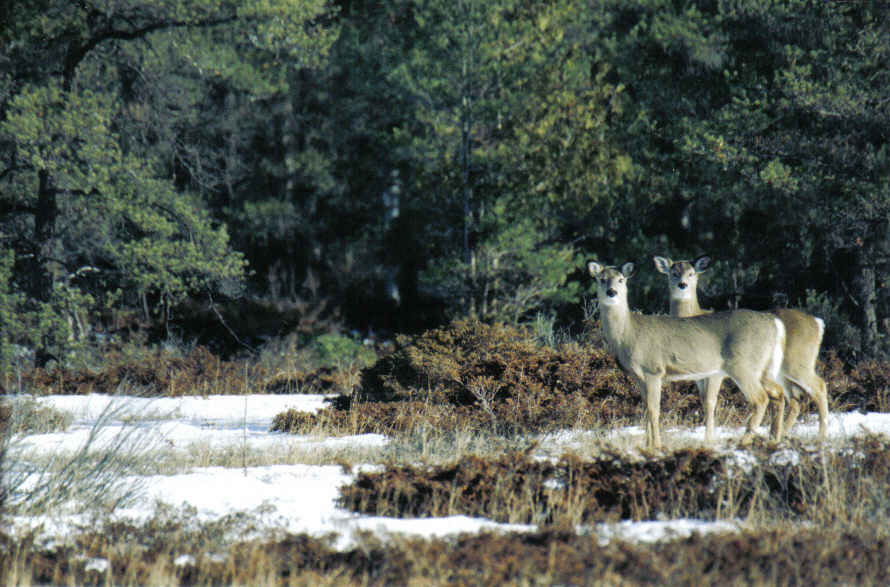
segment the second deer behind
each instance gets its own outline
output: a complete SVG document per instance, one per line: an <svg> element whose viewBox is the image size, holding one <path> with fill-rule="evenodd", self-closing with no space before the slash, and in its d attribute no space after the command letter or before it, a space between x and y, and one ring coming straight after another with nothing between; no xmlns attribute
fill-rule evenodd
<svg viewBox="0 0 890 587"><path fill-rule="evenodd" d="M795 309L779 308L769 312L782 322L786 332L781 373L781 384L790 398L788 415L783 424L780 411L774 420L773 431L779 426L789 431L797 420L800 410L800 401L805 393L816 402L819 415L819 438L824 439L827 433L827 384L816 372L815 367L824 332L824 323L821 319ZM698 276L710 266L710 257L702 256L692 261L673 261L668 258L657 256L653 260L658 271L667 275L671 317L690 317L712 312L701 308L698 298ZM723 377L714 376L697 383L703 396L706 425L706 440L711 440L715 423L715 414L717 399Z"/></svg>

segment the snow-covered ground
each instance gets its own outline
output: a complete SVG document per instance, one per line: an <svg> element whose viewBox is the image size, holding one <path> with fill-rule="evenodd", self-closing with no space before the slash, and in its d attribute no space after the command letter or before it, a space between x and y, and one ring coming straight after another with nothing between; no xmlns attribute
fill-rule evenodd
<svg viewBox="0 0 890 587"><path fill-rule="evenodd" d="M142 453L191 454L198 445L204 450L223 450L285 454L296 450L313 451L325 448L356 448L368 450L383 448L389 440L381 435L322 438L269 432L274 416L291 408L312 413L325 406L323 395L267 395L160 398L90 396L50 396L37 398L38 403L71 413L75 420L66 432L30 435L15 439L8 464L71 453L83 448L97 429L89 446L95 449L114 444L122 435ZM405 534L433 537L484 530L531 531L533 526L499 524L488 520L459 516L443 518L399 519L359 515L337 507L338 488L353 481L357 467L351 473L336 465L270 464L261 466L195 467L174 474L133 477L133 485L143 488L139 499L114 515L137 522L153 517L160 502L178 508L194 508L197 522L215 520L239 512L247 512L261 531L337 535L337 547L349 548L357 531L371 531L378 535ZM739 525L729 522L712 523L695 520L671 520L601 525L588 529L604 541L616 538L644 541L686 537L693 532L733 532ZM890 414L830 414L830 437L839 439L868 432L890 434ZM65 535L70 524L84 521L82 516L61 509L50 516L22 516L12 519L13 530L42 526L45 534ZM565 432L541 437L539 447L550 454L579 449L594 433ZM702 441L705 428L667 429L667 438ZM596 437L607 440L643 438L641 427L626 427ZM817 425L813 416L793 429L792 435L802 439L816 438ZM741 429L719 428L719 439L739 438Z"/></svg>

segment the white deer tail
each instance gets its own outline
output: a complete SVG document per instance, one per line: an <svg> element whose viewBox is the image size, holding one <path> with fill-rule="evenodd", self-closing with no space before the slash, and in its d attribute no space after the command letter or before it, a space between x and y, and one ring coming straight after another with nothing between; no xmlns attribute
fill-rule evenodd
<svg viewBox="0 0 890 587"><path fill-rule="evenodd" d="M824 334L825 328L824 321L820 318L814 317L819 331L818 338L820 345Z"/></svg>
<svg viewBox="0 0 890 587"><path fill-rule="evenodd" d="M781 371L784 358L784 352L786 337L786 330L784 325L780 319L774 317L774 321L777 329L776 338L771 357L767 368L768 378L781 388L787 400L791 399L789 390L785 386L782 381Z"/></svg>

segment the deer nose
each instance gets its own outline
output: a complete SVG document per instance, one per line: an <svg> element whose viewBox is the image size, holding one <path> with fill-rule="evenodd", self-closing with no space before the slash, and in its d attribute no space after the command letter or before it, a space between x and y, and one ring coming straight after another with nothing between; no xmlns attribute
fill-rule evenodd
<svg viewBox="0 0 890 587"><path fill-rule="evenodd" d="M686 289L687 285L685 282L680 282L677 287L682 290L682 289Z"/></svg>
<svg viewBox="0 0 890 587"><path fill-rule="evenodd" d="M607 296L611 297L615 297L617 295L617 291L615 289L611 288L609 288L606 292Z"/></svg>

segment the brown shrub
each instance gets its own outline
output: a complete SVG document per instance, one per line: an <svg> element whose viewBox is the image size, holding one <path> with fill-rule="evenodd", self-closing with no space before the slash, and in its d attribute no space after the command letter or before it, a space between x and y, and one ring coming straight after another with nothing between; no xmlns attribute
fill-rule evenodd
<svg viewBox="0 0 890 587"><path fill-rule="evenodd" d="M429 331L413 339L399 338L400 348L363 372L359 397L366 402L421 400L426 403L447 405L482 413L475 420L495 425L502 432L544 431L580 425L610 424L639 415L640 397L603 348L584 348L577 344L566 344L554 349L537 344L528 330L518 327L464 320L446 327Z"/></svg>
<svg viewBox="0 0 890 587"><path fill-rule="evenodd" d="M397 538L385 542L365 534L358 546L341 552L332 548L327 540L306 535L290 535L275 541L251 541L221 548L210 531L190 531L172 525L162 534L157 527L105 527L75 536L69 545L47 549L44 542L29 538L14 540L0 532L0 548L15 555L0 559L0 577L14 571L22 583L53 584L157 584L162 578L168 585L250 585L420 585L491 586L514 585L643 585L658 584L681 585L884 585L890 583L890 542L884 529L874 523L849 531L813 526L781 525L770 529L708 534L693 533L690 537L647 544L614 540L601 545L597 536L551 526L527 533L482 532L447 539ZM110 562L107 576L86 570L87 557L102 557ZM172 560L183 553L193 556L193 563L175 566Z"/></svg>
<svg viewBox="0 0 890 587"><path fill-rule="evenodd" d="M890 363L871 360L867 360L859 363L849 371L850 385L836 396L836 403L846 412L854 409L866 412L885 412L890 411Z"/></svg>
<svg viewBox="0 0 890 587"><path fill-rule="evenodd" d="M351 391L351 389L344 389L337 371L329 367L322 367L315 370L307 371L279 371L264 380L263 386L265 393L276 394L292 394L296 393L307 394L326 394Z"/></svg>
<svg viewBox="0 0 890 587"><path fill-rule="evenodd" d="M782 528L775 530L704 535L694 534L686 539L660 542L650 545L616 541L601 547L596 538L553 529L521 535L486 534L462 537L454 542L412 540L403 547L411 553L410 561L437 569L439 582L451 585L599 584L620 585L725 585L776 584L825 585L847 584L883 585L889 576L890 544L886 539L871 541L867 532L856 534L808 529Z"/></svg>
<svg viewBox="0 0 890 587"><path fill-rule="evenodd" d="M257 393L333 393L351 389L343 381L347 378L337 370L325 367L310 371L277 372L269 376L263 367L250 359L224 360L210 352L206 347L197 346L184 356L161 348L151 350L145 349L136 354L125 354L120 351L112 351L103 356L103 366L100 370L82 369L36 369L25 375L26 386L40 393L68 394L117 393L122 386L135 388L146 394L166 396Z"/></svg>
<svg viewBox="0 0 890 587"><path fill-rule="evenodd" d="M575 427L613 427L642 420L645 410L641 395L604 346L585 346L575 343L562 344L556 349L538 344L526 328L498 324L492 325L466 319L412 338L400 337L398 348L361 372L361 383L354 394L341 396L328 411L311 416L282 414L276 421L275 430L304 433L327 421L342 431L344 422L355 422L351 430L409 432L421 425L443 430L479 426L503 434L544 432ZM692 382L665 386L661 410L667 421L697 424L703 420L700 396ZM750 413L740 392L724 394L721 412L725 420L740 422ZM335 412L350 412L349 417Z"/></svg>
<svg viewBox="0 0 890 587"><path fill-rule="evenodd" d="M776 520L808 520L818 524L854 528L868 523L887 508L886 486L890 485L890 441L884 436L870 435L854 439L851 452L838 454L794 446L795 459L787 459L785 453L765 448L754 449L757 465L741 469L707 450L681 450L664 457L634 460L615 455L586 462L568 454L555 463L530 459L526 454L514 453L495 458L467 457L449 465L434 467L390 466L380 473L360 473L353 484L341 488L340 502L343 507L366 514L413 517L464 515L485 517L504 522L568 525L622 519L638 520L682 516L705 518L721 515L744 517L755 511Z"/></svg>
<svg viewBox="0 0 890 587"><path fill-rule="evenodd" d="M491 325L471 320L462 320L445 327L428 331L414 338L400 337L398 349L362 372L355 404L348 397L338 405L338 409L368 410L363 405L377 402L404 403L406 410L413 410L413 401L450 406L472 422L486 425L501 433L543 432L575 427L611 427L639 421L646 415L641 395L602 343L583 346L577 343L567 343L555 348L540 345L526 328L499 324ZM693 424L703 421L701 400L693 383L666 385L662 398L662 413L668 420ZM723 394L721 414L740 423L750 413L741 393ZM424 413L414 410L414 414L419 417Z"/></svg>
<svg viewBox="0 0 890 587"><path fill-rule="evenodd" d="M25 376L25 384L38 392L61 394L117 393L122 385L133 387L146 394L167 396L260 393L286 394L301 393L325 393L350 392L354 386L355 376L350 369L336 369L324 366L313 370L276 371L270 375L264 366L251 358L224 360L210 352L206 347L197 346L184 356L161 348L140 350L137 354L125 354L120 351L111 351L104 356L102 369L35 369Z"/></svg>
<svg viewBox="0 0 890 587"><path fill-rule="evenodd" d="M482 426L488 424L488 417L479 411L467 406L451 406L440 404L431 404L417 401L387 402L371 402L350 404L347 408L328 407L315 413L302 412L295 410L289 410L276 415L273 420L272 431L296 434L308 434L322 430L328 434L358 434L375 433L393 436L410 434L420 425L436 431L442 432Z"/></svg>
<svg viewBox="0 0 890 587"><path fill-rule="evenodd" d="M668 514L712 511L716 510L716 493L710 490L715 479L723 470L722 461L707 450L685 450L660 459L632 462L615 457L586 462L567 455L555 463L534 460L523 454L508 454L493 460L471 456L447 466L419 468L407 465L389 466L382 473L360 473L354 484L341 488L340 503L342 507L365 514L405 517L419 517L457 515L481 516L503 522L569 525L619 519L651 519Z"/></svg>
<svg viewBox="0 0 890 587"><path fill-rule="evenodd" d="M758 465L738 476L733 488L728 490L741 512L755 508L762 514L774 520L806 520L817 525L844 528L858 527L871 523L877 515L884 517L890 503L885 490L890 483L890 439L882 435L868 434L852 438L848 449L839 452L807 447L792 439L790 454L787 446L782 449L753 449Z"/></svg>
<svg viewBox="0 0 890 587"><path fill-rule="evenodd" d="M162 349L144 350L136 356L123 354L119 351L112 351L105 355L103 369L96 371L85 369L55 369L51 372L41 369L36 369L28 375L27 382L30 387L45 393L65 394L116 393L123 384L139 388L146 394L169 396L221 394L239 394L254 390L261 375L260 370L246 361L223 361L203 346L197 346L184 357Z"/></svg>

